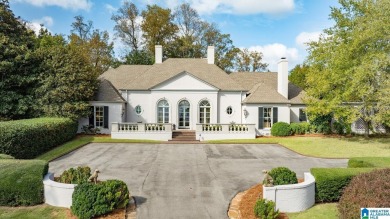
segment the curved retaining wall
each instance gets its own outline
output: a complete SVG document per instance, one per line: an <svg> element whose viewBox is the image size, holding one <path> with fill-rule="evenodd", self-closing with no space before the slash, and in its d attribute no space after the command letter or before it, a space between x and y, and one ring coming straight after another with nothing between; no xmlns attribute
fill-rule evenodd
<svg viewBox="0 0 390 219"><path fill-rule="evenodd" d="M46 203L53 206L70 208L72 204L72 196L74 189L74 187L78 184L69 184L59 183L54 181L54 174L52 173L48 173L44 178L43 182L44 186L44 193L45 203Z"/></svg>
<svg viewBox="0 0 390 219"><path fill-rule="evenodd" d="M314 176L310 173L304 173L304 182L296 184L286 185L282 185L271 187L263 187L263 198L265 199L274 201L276 203L276 207L279 211L284 212L298 212L303 211L313 206L315 202L315 180Z"/></svg>

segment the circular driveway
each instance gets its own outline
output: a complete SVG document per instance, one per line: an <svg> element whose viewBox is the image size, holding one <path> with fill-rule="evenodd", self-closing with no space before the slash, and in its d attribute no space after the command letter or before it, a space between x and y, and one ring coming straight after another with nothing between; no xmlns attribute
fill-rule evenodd
<svg viewBox="0 0 390 219"><path fill-rule="evenodd" d="M101 171L99 179L119 179L125 181L129 188L130 192L136 199L138 205L137 218L142 219L175 218L227 218L227 210L230 200L239 192L245 190L261 181L263 177L261 170L282 166L286 166L296 172L299 178L303 178L303 173L309 171L313 167L347 167L347 159L326 159L306 157L293 152L279 145L263 144L138 144L116 143L92 143L55 160L50 163L49 171L59 175L66 169L77 166L86 165L90 166L92 170L97 168Z"/></svg>

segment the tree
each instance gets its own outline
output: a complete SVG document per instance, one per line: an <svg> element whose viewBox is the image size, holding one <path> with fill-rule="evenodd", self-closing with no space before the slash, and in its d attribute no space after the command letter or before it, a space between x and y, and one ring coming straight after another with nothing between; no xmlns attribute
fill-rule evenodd
<svg viewBox="0 0 390 219"><path fill-rule="evenodd" d="M309 55L306 63L310 66L307 76L308 113L317 114L325 114L332 113L337 118L343 117L352 122L359 118L363 119L365 126L365 135L368 136L370 127L372 127L373 122L389 124L388 113L390 107L388 103L388 89L390 77L390 61L389 57L390 51L390 22L386 22L390 16L390 2L386 0L339 0L340 8L332 8L330 16L335 22L334 26L325 30L318 42L310 42L309 47Z"/></svg>
<svg viewBox="0 0 390 219"><path fill-rule="evenodd" d="M133 50L125 56L125 60L123 64L132 65L150 65L154 64L154 59L153 55L150 54L150 52L143 50Z"/></svg>
<svg viewBox="0 0 390 219"><path fill-rule="evenodd" d="M80 38L81 42L83 42L87 41L90 37L93 29L93 25L92 21L88 21L87 24L84 20L84 17L80 15L79 15L75 17L75 21L71 24L72 28L71 33L75 34L76 35Z"/></svg>
<svg viewBox="0 0 390 219"><path fill-rule="evenodd" d="M304 89L306 89L306 79L309 68L307 65L303 64L304 65L296 65L290 72L289 77L289 81L301 88Z"/></svg>
<svg viewBox="0 0 390 219"><path fill-rule="evenodd" d="M262 61L263 54L261 52L253 51L249 51L249 50L245 48L245 49L239 51L237 54L235 58L235 63L236 67L234 68L238 71L245 72L254 72L265 71L268 65L268 64L260 62Z"/></svg>
<svg viewBox="0 0 390 219"><path fill-rule="evenodd" d="M140 33L141 29L140 24L138 20L139 16L139 12L135 4L128 1L124 1L122 6L118 9L117 14L113 14L111 18L116 24L114 30L116 31L115 35L120 38L123 43L128 46L133 50L138 51L140 46Z"/></svg>
<svg viewBox="0 0 390 219"><path fill-rule="evenodd" d="M19 119L32 117L33 115L32 107L35 102L32 92L36 85L37 80L36 61L32 54L35 46L35 36L34 32L26 27L26 23L22 21L19 17L16 17L10 9L9 4L7 0L0 0L0 7L0 64L0 120Z"/></svg>
<svg viewBox="0 0 390 219"><path fill-rule="evenodd" d="M173 22L173 16L170 9L164 9L156 5L147 5L147 9L142 12L143 22L142 20L141 28L143 32L143 37L145 41L146 45L146 49L153 54L154 54L155 45L161 45L165 47L171 42L178 29L176 25Z"/></svg>

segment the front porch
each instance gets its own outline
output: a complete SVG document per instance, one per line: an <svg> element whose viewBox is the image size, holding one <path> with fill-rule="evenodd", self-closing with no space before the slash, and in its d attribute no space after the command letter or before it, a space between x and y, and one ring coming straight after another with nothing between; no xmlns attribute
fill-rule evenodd
<svg viewBox="0 0 390 219"><path fill-rule="evenodd" d="M167 141L172 140L174 134L174 125L169 123L112 123L111 132L111 137L114 139L143 139L152 140ZM215 140L230 139L254 139L256 136L255 128L255 124L196 124L196 128L195 133L195 139L199 141Z"/></svg>

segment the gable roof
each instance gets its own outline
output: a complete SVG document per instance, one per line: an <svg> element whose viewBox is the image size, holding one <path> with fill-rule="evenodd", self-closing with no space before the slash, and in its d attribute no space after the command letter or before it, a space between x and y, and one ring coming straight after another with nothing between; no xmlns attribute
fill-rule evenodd
<svg viewBox="0 0 390 219"><path fill-rule="evenodd" d="M118 92L108 80L104 79L100 79L100 80L97 93L96 94L94 99L95 101L114 102L125 102L125 100Z"/></svg>
<svg viewBox="0 0 390 219"><path fill-rule="evenodd" d="M185 71L205 82L221 90L236 91L244 90L242 86L234 80L225 72L217 66L213 64L208 64L206 59L180 58L169 58L161 64L156 64L148 66L126 65L115 69L111 69L103 74L101 77L108 80L119 90L148 90Z"/></svg>
<svg viewBox="0 0 390 219"><path fill-rule="evenodd" d="M289 82L288 87L288 99L281 95L277 90L277 73L273 72L258 73L248 72L240 72L238 73L232 73L230 76L243 86L248 91L249 95L243 101L243 103L281 103L300 104L304 104L302 98L305 96L305 92L300 88L293 84Z"/></svg>

